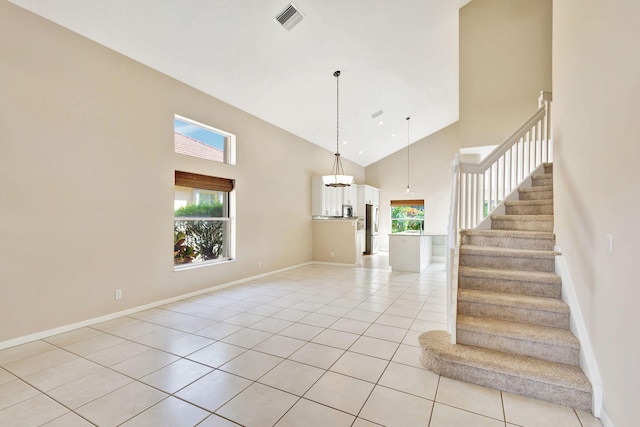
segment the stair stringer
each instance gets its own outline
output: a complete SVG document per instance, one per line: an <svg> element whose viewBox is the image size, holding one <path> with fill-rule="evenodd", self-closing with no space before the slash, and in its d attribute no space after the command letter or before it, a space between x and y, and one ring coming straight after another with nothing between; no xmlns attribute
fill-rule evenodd
<svg viewBox="0 0 640 427"><path fill-rule="evenodd" d="M561 277L562 283L562 300L570 307L570 330L577 337L580 342L580 366L592 385L592 411L594 416L601 418L603 409L603 390L601 377L591 342L575 291L574 285L565 259L559 246L554 247L558 254L555 259L555 273Z"/></svg>

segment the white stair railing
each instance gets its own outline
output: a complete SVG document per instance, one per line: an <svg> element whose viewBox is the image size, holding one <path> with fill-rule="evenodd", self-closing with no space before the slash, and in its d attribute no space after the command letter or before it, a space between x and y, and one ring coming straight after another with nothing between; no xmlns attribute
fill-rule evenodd
<svg viewBox="0 0 640 427"><path fill-rule="evenodd" d="M451 336L452 344L456 343L457 292L458 282L458 263L460 240L459 233L461 229L474 229L487 217L543 163L552 162L553 145L551 135L550 110L551 92L542 91L539 98L539 109L515 132L494 150L479 164L461 162L457 154L452 163L452 189L446 252L447 284L447 328Z"/></svg>

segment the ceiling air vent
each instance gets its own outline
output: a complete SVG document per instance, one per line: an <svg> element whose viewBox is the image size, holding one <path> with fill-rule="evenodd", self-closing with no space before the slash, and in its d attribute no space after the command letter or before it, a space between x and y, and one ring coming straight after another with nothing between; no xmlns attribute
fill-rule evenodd
<svg viewBox="0 0 640 427"><path fill-rule="evenodd" d="M287 6L274 20L282 25L285 29L290 30L303 19L303 16L293 3L292 3Z"/></svg>

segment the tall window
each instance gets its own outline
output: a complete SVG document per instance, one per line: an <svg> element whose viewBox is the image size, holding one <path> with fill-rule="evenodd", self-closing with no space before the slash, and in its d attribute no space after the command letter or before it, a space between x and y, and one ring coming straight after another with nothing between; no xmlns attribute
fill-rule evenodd
<svg viewBox="0 0 640 427"><path fill-rule="evenodd" d="M229 197L234 185L234 180L184 172L175 171L174 223L174 266L181 266L196 263L225 261L231 259L231 233Z"/></svg>
<svg viewBox="0 0 640 427"><path fill-rule="evenodd" d="M231 134L177 115L174 118L174 147L176 153L188 155L218 162L224 163L235 164L235 136Z"/></svg>
<svg viewBox="0 0 640 427"><path fill-rule="evenodd" d="M424 200L391 200L391 217L392 233L396 233L410 231L417 231L424 230Z"/></svg>

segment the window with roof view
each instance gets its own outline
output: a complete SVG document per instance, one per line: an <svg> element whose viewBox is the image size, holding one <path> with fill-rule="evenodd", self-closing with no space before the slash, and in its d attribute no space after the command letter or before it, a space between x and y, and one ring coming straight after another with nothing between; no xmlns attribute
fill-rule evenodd
<svg viewBox="0 0 640 427"><path fill-rule="evenodd" d="M224 163L235 164L234 152L235 140L235 136L228 133L183 117L176 115L174 118L174 144L176 153L197 157L208 160Z"/></svg>

